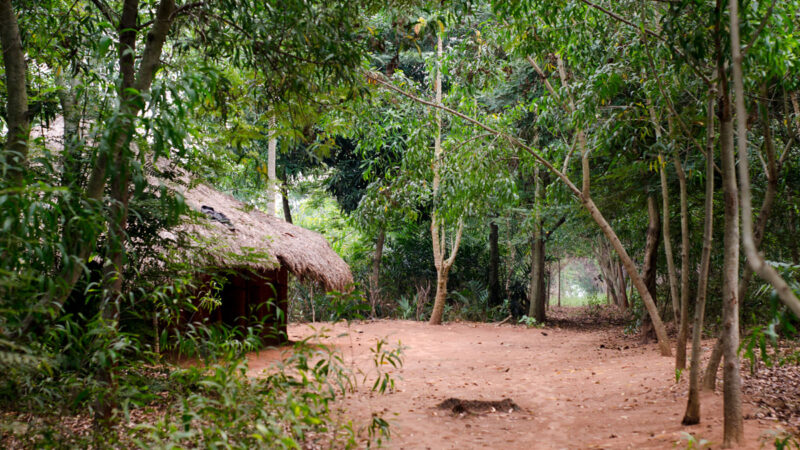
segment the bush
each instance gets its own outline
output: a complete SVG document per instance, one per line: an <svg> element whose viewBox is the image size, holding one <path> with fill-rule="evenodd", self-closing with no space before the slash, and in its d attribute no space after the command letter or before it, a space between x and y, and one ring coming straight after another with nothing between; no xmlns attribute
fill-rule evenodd
<svg viewBox="0 0 800 450"><path fill-rule="evenodd" d="M227 335L217 330L196 331L193 336L212 337L211 351L200 362L184 367L168 364L148 366L140 364L119 372L114 392L119 396L119 423L109 427L93 427L92 409L78 408L25 410L20 402L15 409L7 409L1 432L3 445L33 447L109 447L171 448L182 447L243 448L263 447L274 448L302 448L321 445L339 448L371 446L388 437L388 423L378 415L360 428L350 422L344 423L330 409L331 402L357 389L358 379L344 363L339 352L313 342L322 335L314 336L294 344L290 356L260 377L248 376L248 364L240 347L233 348L224 344ZM386 364L401 366L402 347L390 349L382 339L372 351L375 369L363 376L362 383L378 393L393 390L394 380L381 369ZM44 398L41 383L36 395L27 395L25 399ZM64 376L51 379L53 386L67 381ZM88 395L83 397L83 404L91 406ZM90 380L72 375L75 382ZM65 399L62 391L58 398Z"/></svg>

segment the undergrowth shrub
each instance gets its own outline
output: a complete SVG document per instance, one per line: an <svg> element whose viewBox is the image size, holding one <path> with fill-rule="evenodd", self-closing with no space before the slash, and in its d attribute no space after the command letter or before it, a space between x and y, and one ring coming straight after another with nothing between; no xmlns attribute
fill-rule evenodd
<svg viewBox="0 0 800 450"><path fill-rule="evenodd" d="M369 316L371 308L363 290L357 285L350 292L326 291L313 284L306 284L294 281L290 289L293 293L290 299L290 322L316 322L323 321L336 322L342 320L354 320L363 319Z"/></svg>
<svg viewBox="0 0 800 450"><path fill-rule="evenodd" d="M501 320L510 314L510 304L506 301L499 305L491 306L488 303L488 290L484 283L478 280L473 280L465 283L465 287L461 289L453 291L450 295L450 300L445 308L445 316L446 320L482 321L481 322Z"/></svg>
<svg viewBox="0 0 800 450"><path fill-rule="evenodd" d="M41 408L26 409L23 405L5 411L0 430L3 444L8 447L62 448L67 447L108 447L171 448L197 447L218 448L301 448L320 446L335 448L349 448L379 445L389 437L389 425L381 416L374 416L370 423L359 426L338 416L330 407L333 401L355 391L361 383L379 394L394 389L394 380L384 368L402 366L402 347L389 348L386 341L380 340L372 350L374 370L355 374L344 362L339 351L316 343L324 331L294 344L286 358L261 374L252 373L244 354L248 347L228 345L226 332L213 329L185 335L186 340L211 338L205 353L191 364L134 365L118 372L114 394L120 397L117 424L107 428L93 427L88 393L82 401L79 394L62 409L47 411ZM75 390L68 382L48 402L66 399L66 391ZM73 383L81 387L92 377L81 378L73 374ZM42 398L46 383L42 382L32 398Z"/></svg>

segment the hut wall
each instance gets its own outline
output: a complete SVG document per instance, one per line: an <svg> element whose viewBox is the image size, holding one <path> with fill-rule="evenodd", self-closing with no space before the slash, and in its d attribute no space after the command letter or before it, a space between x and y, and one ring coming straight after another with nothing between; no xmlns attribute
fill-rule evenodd
<svg viewBox="0 0 800 450"><path fill-rule="evenodd" d="M223 323L230 326L239 327L244 335L247 328L262 323L262 339L268 345L276 345L287 341L288 281L288 270L282 266L277 269L255 271L248 269L232 271L226 275L226 282L220 294L221 306L209 312L198 310L188 321L202 321L207 320L212 323Z"/></svg>

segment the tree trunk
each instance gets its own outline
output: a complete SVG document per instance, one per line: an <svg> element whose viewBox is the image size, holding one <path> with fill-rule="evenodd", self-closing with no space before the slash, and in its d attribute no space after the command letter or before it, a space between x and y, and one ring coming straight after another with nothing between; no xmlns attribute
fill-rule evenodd
<svg viewBox="0 0 800 450"><path fill-rule="evenodd" d="M544 266L543 262L544 246L544 242L541 237L535 235L531 242L531 262L530 285L530 303L528 316L534 318L537 322L543 323L546 319L544 288Z"/></svg>
<svg viewBox="0 0 800 450"><path fill-rule="evenodd" d="M648 219L648 226L646 236L646 240L643 269L643 278L648 291L652 297L653 301L657 303L657 286L656 282L659 240L660 234L660 224L658 211L655 198L651 193L647 196ZM642 339L648 341L656 337L653 324L649 317L646 317L642 324Z"/></svg>
<svg viewBox="0 0 800 450"><path fill-rule="evenodd" d="M557 284L558 292L558 307L561 307L561 290L562 286L561 273L561 259L557 260L557 266L558 286Z"/></svg>
<svg viewBox="0 0 800 450"><path fill-rule="evenodd" d="M689 296L689 273L690 269L689 252L689 227L688 204L688 196L685 173L682 164L676 155L674 161L679 182L680 200L681 228L681 278L680 301L680 317L676 353L676 368L681 370L686 368L686 344L688 333L688 318L689 310L688 306ZM710 153L713 155L713 148ZM713 171L711 175L713 178Z"/></svg>
<svg viewBox="0 0 800 450"><path fill-rule="evenodd" d="M723 446L729 447L743 441L743 424L741 404L741 383L737 350L739 345L738 286L739 250L739 232L738 189L736 181L734 148L730 96L721 56L719 56L719 76L721 83L720 134L724 207L723 276L722 290L723 308L723 353L725 360L723 371L724 388L723 392L724 414Z"/></svg>
<svg viewBox="0 0 800 450"><path fill-rule="evenodd" d="M434 305L429 323L436 325L441 324L443 317L444 307L446 302L447 290L447 284L449 273L449 268L437 269L437 288L434 301Z"/></svg>
<svg viewBox="0 0 800 450"><path fill-rule="evenodd" d="M494 221L490 221L490 226L489 243L490 249L488 273L488 306L493 307L501 304L501 289L499 277L499 259L500 259L498 242L499 238L499 231L498 226Z"/></svg>
<svg viewBox="0 0 800 450"><path fill-rule="evenodd" d="M293 222L290 205L288 197L288 186L285 180L282 185L281 194L283 212L285 221L291 224Z"/></svg>
<svg viewBox="0 0 800 450"><path fill-rule="evenodd" d="M658 155L659 170L662 200L662 223L665 255L667 263L669 288L673 309L673 317L676 324L679 319L679 312L680 308L677 290L677 280L671 239L670 224L669 192L666 172L667 162L662 152L659 150ZM648 108L651 119L653 123L656 137L656 142L659 143L662 136L660 123L658 122L654 107L653 107L648 98ZM679 359L681 354L680 349L677 354ZM685 350L683 353L685 360Z"/></svg>
<svg viewBox="0 0 800 450"><path fill-rule="evenodd" d="M12 8L11 0L0 0L0 44L2 48L6 82L7 101L6 105L7 131L5 142L2 149L3 156L10 169L9 178L14 184L21 184L25 171L27 161L30 126L26 81L27 68L24 53L22 47L20 33L16 16Z"/></svg>
<svg viewBox="0 0 800 450"><path fill-rule="evenodd" d="M669 288L670 288L670 295L673 311L673 318L676 324L679 325L680 315L680 307L678 295L678 286L674 260L670 229L669 192L666 173L666 161L663 155L659 152L660 175L661 181L662 203L663 217L662 224L665 255L667 263Z"/></svg>
<svg viewBox="0 0 800 450"><path fill-rule="evenodd" d="M456 257L463 231L463 220L459 220L455 238L451 244L451 253L449 257L445 257L447 249L446 232L445 223L439 218L436 210L438 202L441 164L443 153L441 142L441 130L442 126L440 110L438 107L435 114L436 122L436 133L434 141L433 184L434 207L431 220L431 228L434 263L437 273L437 290L433 310L429 324L434 325L441 325L447 292L447 282L449 271ZM437 36L437 68L434 86L436 104L442 106L441 64L443 49L441 32Z"/></svg>
<svg viewBox="0 0 800 450"><path fill-rule="evenodd" d="M550 301L551 279L551 270L547 268L546 262L542 260L542 266L546 268L543 272L544 280L542 284L543 290L542 296L545 298L545 304L546 310L550 309ZM545 253L544 248L546 246L546 242L543 242L543 249L542 254L544 258Z"/></svg>
<svg viewBox="0 0 800 450"><path fill-rule="evenodd" d="M707 117L706 154L706 179L703 244L701 258L692 335L692 348L687 407L682 422L685 426L700 423L700 379L702 348L702 336L707 290L707 286L713 235L714 166L713 152L714 134L713 118L714 114L714 98L712 89L709 93Z"/></svg>
<svg viewBox="0 0 800 450"><path fill-rule="evenodd" d="M626 285L625 272L621 261L617 263L617 275L619 286L617 291L619 298L619 304L623 309L627 310L630 306L628 299L629 298Z"/></svg>
<svg viewBox="0 0 800 450"><path fill-rule="evenodd" d="M59 87L57 94L61 105L64 124L63 138L64 142L64 149L61 158L61 186L77 191L80 183L78 177L80 170L80 113L76 105L75 90L78 78L56 75L56 83ZM63 230L67 233L67 226Z"/></svg>
<svg viewBox="0 0 800 450"><path fill-rule="evenodd" d="M716 388L716 380L718 369L723 357L723 335L721 332L720 335L716 341L714 346L707 366L704 373L702 386L704 390L714 391Z"/></svg>
<svg viewBox="0 0 800 450"><path fill-rule="evenodd" d="M275 137L276 125L276 118L274 108L272 114L269 120L268 144L267 181L267 213L271 216L276 215L276 202L277 188L276 165L276 160L277 138Z"/></svg>
<svg viewBox="0 0 800 450"><path fill-rule="evenodd" d="M372 272L370 276L370 300L371 312L373 319L376 315L376 306L380 301L380 268L385 238L385 227L381 226L378 232L372 264Z"/></svg>
<svg viewBox="0 0 800 450"><path fill-rule="evenodd" d="M127 186L129 173L128 168L128 158L130 139L133 128L131 109L134 97L131 91L135 82L135 71L134 62L137 32L138 0L128 0L123 3L119 26L119 41L118 52L121 83L118 95L120 102L121 119L112 126L112 140L115 144L111 150L112 171L111 182L111 196L113 201L108 219L108 240L104 264L102 285L104 289L102 303L100 307L101 316L111 334L116 333L123 276L123 267L125 256L125 230L127 222L127 209L128 203ZM109 362L99 369L96 376L101 385L106 385L110 392L103 393L96 399L95 420L95 427L106 427L114 420L113 413L115 403L114 366Z"/></svg>
<svg viewBox="0 0 800 450"><path fill-rule="evenodd" d="M537 165L534 172L535 182L535 201L534 224L534 232L531 244L531 265L529 317L535 318L537 322L544 323L546 319L546 307L544 293L544 245L542 225L540 210L542 203L542 185L539 170Z"/></svg>
<svg viewBox="0 0 800 450"><path fill-rule="evenodd" d="M511 220L507 218L506 223L506 239L508 248L508 252L506 260L506 269L505 290L507 299L511 299L510 285L513 273L513 269L515 262L515 246L512 239Z"/></svg>

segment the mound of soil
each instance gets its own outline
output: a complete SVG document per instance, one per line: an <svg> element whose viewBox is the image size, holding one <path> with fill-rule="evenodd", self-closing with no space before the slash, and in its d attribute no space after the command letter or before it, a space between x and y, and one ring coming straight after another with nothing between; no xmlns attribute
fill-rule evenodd
<svg viewBox="0 0 800 450"><path fill-rule="evenodd" d="M509 399L505 399L498 401L472 400L464 400L456 398L448 398L437 405L437 408L449 410L454 414L468 413L475 414L493 413L498 411L511 413L520 409L518 405Z"/></svg>

